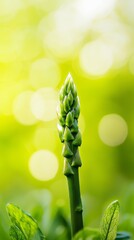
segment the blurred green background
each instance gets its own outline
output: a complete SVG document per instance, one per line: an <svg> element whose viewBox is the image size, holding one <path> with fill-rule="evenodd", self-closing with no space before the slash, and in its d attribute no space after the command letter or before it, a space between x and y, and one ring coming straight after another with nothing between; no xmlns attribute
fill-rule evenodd
<svg viewBox="0 0 134 240"><path fill-rule="evenodd" d="M62 173L63 161L61 154L62 145L59 140L56 126L57 122L56 109L58 98L58 92L69 72L71 73L77 87L81 105L81 113L79 123L83 138L83 143L80 149L83 165L80 171L81 188L84 211L84 218L85 226L98 227L103 209L112 200L119 199L121 206L121 212L120 229L134 231L134 160L133 156L134 128L134 9L134 0L93 0L57 0L53 1L43 0L0 0L0 7L0 233L1 239L7 240L9 224L5 208L6 202L12 202L33 214L39 222L44 232L48 232L57 208L63 211L64 215L69 219L69 206L66 180Z"/></svg>

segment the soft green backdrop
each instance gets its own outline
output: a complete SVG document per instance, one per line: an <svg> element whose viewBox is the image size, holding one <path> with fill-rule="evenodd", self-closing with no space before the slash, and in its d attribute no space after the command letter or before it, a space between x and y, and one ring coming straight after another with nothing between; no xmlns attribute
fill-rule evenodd
<svg viewBox="0 0 134 240"><path fill-rule="evenodd" d="M62 146L58 138L57 128L56 107L58 99L58 92L69 72L72 74L79 94L81 106L80 126L83 138L83 143L80 150L83 165L80 171L80 177L84 211L85 226L98 226L104 207L112 200L119 199L121 206L121 224L125 231L134 229L134 153L134 60L134 0L117 1L113 0L76 0L70 1L64 0L11 0L0 1L0 233L1 239L8 240L8 220L5 208L6 202L12 202L39 217L45 209L42 222L44 233L48 231L51 214L57 206L64 207L65 215L69 215L68 197L66 180L62 173L63 161L61 154ZM38 166L38 161L40 150L44 153L43 165ZM32 170L30 162L36 152L35 163ZM109 117L100 129L102 118L107 115ZM51 179L46 179L48 171L52 173ZM53 169L51 162L51 157L56 165ZM36 174L45 177L42 182Z"/></svg>

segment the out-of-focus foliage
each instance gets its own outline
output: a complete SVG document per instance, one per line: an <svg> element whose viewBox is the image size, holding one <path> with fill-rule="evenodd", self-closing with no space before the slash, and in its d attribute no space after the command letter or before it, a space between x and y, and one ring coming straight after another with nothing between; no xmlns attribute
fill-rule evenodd
<svg viewBox="0 0 134 240"><path fill-rule="evenodd" d="M86 240L87 239L100 240L101 238L100 237L100 233L98 229L96 229L84 228L84 229L77 233L75 237L74 236L74 240L85 239Z"/></svg>
<svg viewBox="0 0 134 240"><path fill-rule="evenodd" d="M121 207L121 230L134 232L133 221L134 208L133 203L134 164L133 153L134 131L134 112L133 108L134 96L134 0L117 1L113 0L71 0L57 0L53 1L43 0L11 0L0 1L0 181L0 235L2 239L8 240L8 219L5 213L5 206L7 202L12 202L29 212L34 213L37 219L43 227L44 232L48 233L53 213L59 205L63 207L65 216L69 217L69 205L66 181L63 176L63 160L61 156L61 145L59 141L56 126L57 122L56 109L58 97L58 92L69 71L72 74L80 97L81 111L79 123L82 134L83 143L80 150L83 165L80 171L80 177L84 211L84 221L86 226L94 227L98 226L103 209L110 200L119 199Z"/></svg>

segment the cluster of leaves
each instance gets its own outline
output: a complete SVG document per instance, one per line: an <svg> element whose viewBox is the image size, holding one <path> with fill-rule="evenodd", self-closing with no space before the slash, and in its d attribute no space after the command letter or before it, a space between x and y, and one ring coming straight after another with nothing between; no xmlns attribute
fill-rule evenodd
<svg viewBox="0 0 134 240"><path fill-rule="evenodd" d="M62 240L60 239L70 240L71 238L71 234L69 230L70 227L68 223L65 218L64 218L60 212L57 213L55 217L49 233L46 238L41 231L38 226L37 222L28 214L16 206L12 204L8 204L7 209L11 222L10 232L10 236L11 240L44 240L55 239ZM114 201L109 205L105 211L104 216L103 216L100 229L97 229L85 228L79 232L78 232L74 238L74 240L105 240L124 239L129 239L129 236L125 233L117 233L117 229L119 218L119 205L118 201Z"/></svg>

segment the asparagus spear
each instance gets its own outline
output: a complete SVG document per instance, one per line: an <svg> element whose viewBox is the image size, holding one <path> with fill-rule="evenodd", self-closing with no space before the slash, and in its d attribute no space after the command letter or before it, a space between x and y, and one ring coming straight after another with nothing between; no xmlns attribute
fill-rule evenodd
<svg viewBox="0 0 134 240"><path fill-rule="evenodd" d="M78 147L81 145L82 141L81 134L78 125L78 119L80 112L80 106L79 99L77 95L77 91L71 75L69 73L68 75L63 86L62 87L59 95L59 99L60 99L57 112L59 121L58 126L59 135L60 139L63 144L63 147L62 154L64 158L64 175L67 177L69 193L70 202L71 220L72 232L72 236L74 236L79 230L83 228L82 207L79 179L79 168L82 165L81 160L79 153Z"/></svg>

